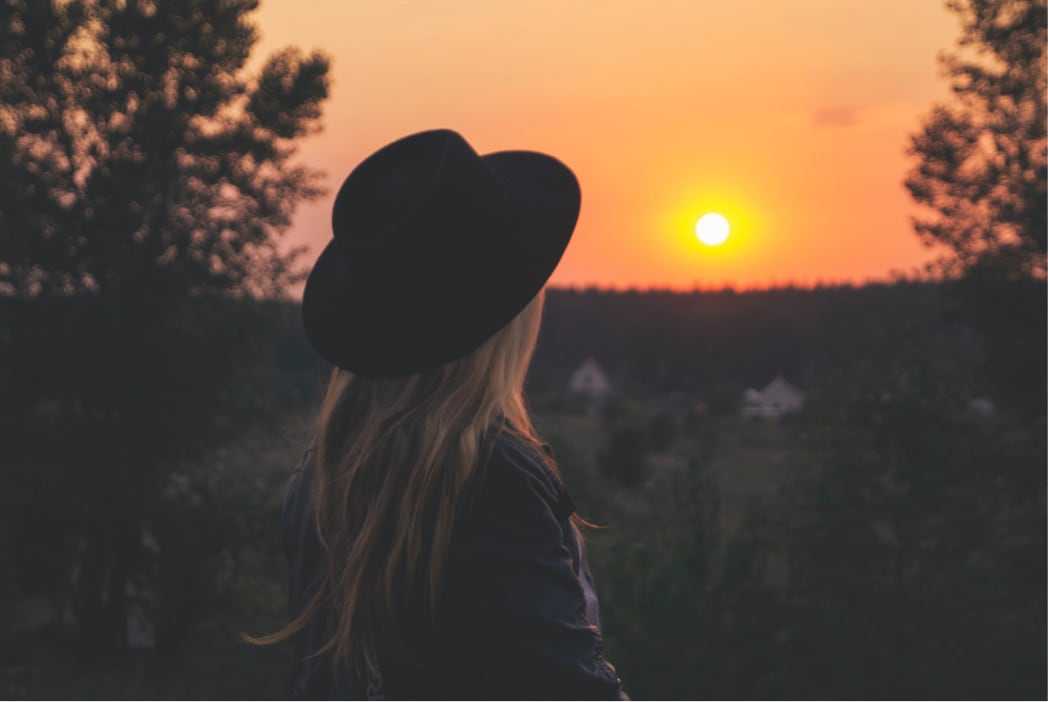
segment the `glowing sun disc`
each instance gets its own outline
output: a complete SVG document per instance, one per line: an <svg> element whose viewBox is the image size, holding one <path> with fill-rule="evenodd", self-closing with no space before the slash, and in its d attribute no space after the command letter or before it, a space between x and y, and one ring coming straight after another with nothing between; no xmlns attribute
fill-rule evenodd
<svg viewBox="0 0 1048 702"><path fill-rule="evenodd" d="M711 246L716 246L722 244L728 237L730 229L728 221L722 215L715 213L709 213L702 216L698 221L695 226L696 235L702 243Z"/></svg>

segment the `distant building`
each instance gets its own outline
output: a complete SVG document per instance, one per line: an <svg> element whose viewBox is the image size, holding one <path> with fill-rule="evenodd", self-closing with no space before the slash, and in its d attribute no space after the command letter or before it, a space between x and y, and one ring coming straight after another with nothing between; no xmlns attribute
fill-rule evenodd
<svg viewBox="0 0 1048 702"><path fill-rule="evenodd" d="M603 400L612 393L613 389L600 365L592 358L587 358L572 375L569 384L569 392L585 396L592 400Z"/></svg>
<svg viewBox="0 0 1048 702"><path fill-rule="evenodd" d="M803 405L803 395L800 391L781 376L777 376L762 390L749 388L744 391L743 397L742 416L747 417L756 417L777 418L789 413L799 411Z"/></svg>
<svg viewBox="0 0 1048 702"><path fill-rule="evenodd" d="M989 417L995 414L996 410L995 403L990 399L986 397L976 397L971 399L968 405L969 412L980 417Z"/></svg>

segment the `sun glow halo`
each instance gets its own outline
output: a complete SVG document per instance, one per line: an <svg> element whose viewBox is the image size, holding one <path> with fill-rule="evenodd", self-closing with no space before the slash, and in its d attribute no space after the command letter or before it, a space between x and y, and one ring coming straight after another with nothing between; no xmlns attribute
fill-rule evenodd
<svg viewBox="0 0 1048 702"><path fill-rule="evenodd" d="M700 218L695 226L696 235L701 242L709 246L717 246L723 243L728 237L730 230L729 223L725 217L716 213L707 213Z"/></svg>

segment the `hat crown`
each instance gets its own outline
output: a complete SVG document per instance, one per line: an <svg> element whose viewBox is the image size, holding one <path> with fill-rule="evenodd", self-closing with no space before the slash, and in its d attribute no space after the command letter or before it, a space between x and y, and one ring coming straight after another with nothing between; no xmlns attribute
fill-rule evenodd
<svg viewBox="0 0 1048 702"><path fill-rule="evenodd" d="M418 133L392 143L368 157L351 172L340 188L333 207L332 224L334 237L349 266L356 260L365 265L389 258L381 252L423 257L437 247L475 248L478 243L478 234L497 224L497 214L503 212L508 193L504 182L457 132L442 129Z"/></svg>

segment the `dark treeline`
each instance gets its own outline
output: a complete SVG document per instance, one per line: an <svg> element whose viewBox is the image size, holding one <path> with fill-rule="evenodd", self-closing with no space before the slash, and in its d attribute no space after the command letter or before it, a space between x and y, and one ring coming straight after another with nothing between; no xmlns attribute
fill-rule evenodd
<svg viewBox="0 0 1048 702"><path fill-rule="evenodd" d="M779 374L805 387L820 386L845 360L875 355L876 346L902 346L949 331L970 354L982 354L986 361L966 387L973 397L991 394L1035 412L1040 405L1045 381L1044 342L1037 333L1044 323L1043 283L1024 281L1001 283L901 281L889 284L772 289L763 291L699 291L691 292L549 288L541 333L527 383L531 392L541 394L565 390L572 374L588 357L597 360L615 386L627 394L647 397L680 392L697 397L718 414L737 410L744 387L760 387ZM299 392L316 391L316 379L325 374L294 322L298 313L296 303L287 303L282 330L273 351L275 361Z"/></svg>
<svg viewBox="0 0 1048 702"><path fill-rule="evenodd" d="M681 391L700 395L715 411L736 409L744 387L761 387L778 374L809 387L821 385L840 365L876 355L878 348L903 348L947 333L955 335L950 350L984 354L986 363L967 382L972 397L995 393L1000 400L1034 413L1043 405L1045 377L1044 300L1043 282L978 280L948 283L909 282L807 289L786 288L757 292L615 292L595 290L552 290L549 294L543 329L530 380L536 389L565 387L571 372L587 357L594 357L624 390L649 394Z"/></svg>
<svg viewBox="0 0 1048 702"><path fill-rule="evenodd" d="M780 374L802 383L825 361L832 340L857 333L868 318L890 319L895 313L918 306L931 318L930 299L937 294L934 285L903 282L896 285L873 285L857 288L844 286L815 289L784 288L755 293L728 291L690 293L582 290L551 290L542 333L536 355L532 381L538 386L566 384L569 374L587 357L594 357L623 388L646 393L686 392L700 395L721 411L735 407L743 388L761 386Z"/></svg>
<svg viewBox="0 0 1048 702"><path fill-rule="evenodd" d="M564 392L574 371L588 358L596 359L615 387L627 395L649 398L680 392L705 402L716 415L737 411L745 387L760 387L779 374L808 389L825 385L843 367L877 357L881 350L910 348L950 334L949 352L983 359L965 381L969 399L986 395L1035 413L1043 402L1045 342L1038 333L1045 321L1044 282L917 282L904 280L889 284L827 286L813 289L787 287L760 291L700 291L690 292L554 288L548 289L541 333L527 383L533 395ZM297 303L286 303L271 355L285 384L290 383L298 394L318 392L317 382L328 370L316 358L296 325Z"/></svg>

